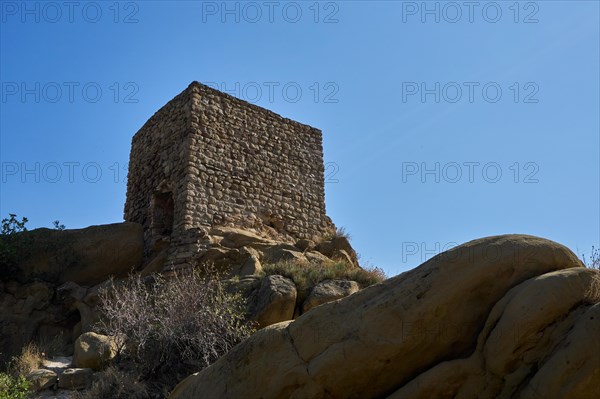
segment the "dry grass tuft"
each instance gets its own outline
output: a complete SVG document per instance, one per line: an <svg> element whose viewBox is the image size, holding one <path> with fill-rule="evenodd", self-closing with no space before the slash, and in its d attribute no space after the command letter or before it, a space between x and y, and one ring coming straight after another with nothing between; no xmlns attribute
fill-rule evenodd
<svg viewBox="0 0 600 399"><path fill-rule="evenodd" d="M378 267L366 268L356 267L346 262L314 263L307 264L289 261L285 261L272 264L264 264L263 269L264 275L282 275L293 280L300 291L306 290L325 280L334 279L341 279L354 280L363 288L381 282L387 278L384 271Z"/></svg>
<svg viewBox="0 0 600 399"><path fill-rule="evenodd" d="M45 353L41 350L37 344L33 343L29 343L23 347L20 355L12 358L12 359L8 366L9 375L10 374L15 377L25 376L33 370L37 369L42 365L42 361L45 357Z"/></svg>

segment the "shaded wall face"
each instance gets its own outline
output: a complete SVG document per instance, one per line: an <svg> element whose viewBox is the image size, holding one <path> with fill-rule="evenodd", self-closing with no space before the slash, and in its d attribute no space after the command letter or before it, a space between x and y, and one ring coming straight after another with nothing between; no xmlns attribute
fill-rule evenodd
<svg viewBox="0 0 600 399"><path fill-rule="evenodd" d="M192 99L192 142L186 178L191 188L187 215L197 224L225 224L251 225L253 221L267 225L296 237L310 237L324 233L327 228L324 199L324 172L321 131L281 117L271 112L202 87L195 87Z"/></svg>
<svg viewBox="0 0 600 399"><path fill-rule="evenodd" d="M189 132L189 120L190 114L189 97L183 92L153 115L133 138L129 164L127 194L124 216L125 220L142 224L147 248L160 235L176 234L184 230L184 205L186 200L185 179L186 138Z"/></svg>

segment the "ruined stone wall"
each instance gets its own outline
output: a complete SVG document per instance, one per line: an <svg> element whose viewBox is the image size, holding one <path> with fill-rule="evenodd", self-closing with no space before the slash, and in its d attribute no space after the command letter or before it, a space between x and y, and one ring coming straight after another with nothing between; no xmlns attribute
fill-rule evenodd
<svg viewBox="0 0 600 399"><path fill-rule="evenodd" d="M125 220L140 223L144 226L146 251L151 253L161 241L170 242L170 263L183 263L208 245L203 239L210 227L223 225L247 227L288 238L309 238L327 233L333 227L325 213L324 190L324 170L321 131L287 119L267 110L194 82L183 92L154 114L133 138L130 158L125 216ZM167 216L169 207L173 208L170 220Z"/></svg>
<svg viewBox="0 0 600 399"><path fill-rule="evenodd" d="M324 169L321 131L282 117L272 112L202 85L192 85L192 139L187 178L193 185L187 214L194 222L202 224L259 225L264 224L291 236L306 238L324 233L328 227L325 211L324 190Z"/></svg>
<svg viewBox="0 0 600 399"><path fill-rule="evenodd" d="M162 192L171 192L174 203L173 235L177 235L185 230L184 220L186 196L185 183L185 167L188 141L191 111L189 93L183 92L172 100L153 115L135 135L132 140L128 175L127 196L124 215L124 220L143 224L146 245L151 245L152 225L152 202L155 195Z"/></svg>

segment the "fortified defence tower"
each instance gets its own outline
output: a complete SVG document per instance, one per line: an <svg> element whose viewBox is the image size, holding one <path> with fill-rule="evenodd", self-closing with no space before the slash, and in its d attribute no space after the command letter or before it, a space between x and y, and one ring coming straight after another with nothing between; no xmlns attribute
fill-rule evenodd
<svg viewBox="0 0 600 399"><path fill-rule="evenodd" d="M193 81L187 88L155 113L133 137L130 158L124 220L143 224L147 254L160 246L170 245L169 258L173 263L184 263L205 246L203 239L212 227L229 226L253 229L257 232L286 239L312 238L325 234L334 228L325 212L324 189L324 169L321 131L278 115L272 112Z"/></svg>

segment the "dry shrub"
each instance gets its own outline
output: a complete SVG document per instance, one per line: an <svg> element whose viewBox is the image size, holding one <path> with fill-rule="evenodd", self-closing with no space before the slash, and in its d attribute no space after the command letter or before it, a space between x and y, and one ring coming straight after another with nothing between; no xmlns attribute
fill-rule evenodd
<svg viewBox="0 0 600 399"><path fill-rule="evenodd" d="M45 355L36 343L31 342L23 347L20 355L12 358L8 366L8 372L14 377L25 376L31 371L39 368Z"/></svg>
<svg viewBox="0 0 600 399"><path fill-rule="evenodd" d="M76 399L143 399L149 397L148 389L144 383L139 381L139 377L131 373L120 369L114 366L111 366L94 376L94 381L90 388L77 394Z"/></svg>
<svg viewBox="0 0 600 399"><path fill-rule="evenodd" d="M343 226L341 227L337 227L333 230L329 232L324 234L320 237L319 236L316 240L319 244L319 242L330 241L336 238L345 238L349 241L351 240L351 236L347 230Z"/></svg>
<svg viewBox="0 0 600 399"><path fill-rule="evenodd" d="M594 270L597 272L586 294L586 298L589 302L594 303L600 302L600 248L596 248L595 246L592 246L590 257L586 258L585 253L582 257L583 262L587 268Z"/></svg>
<svg viewBox="0 0 600 399"><path fill-rule="evenodd" d="M170 389L182 378L209 365L250 334L253 328L244 320L245 301L240 294L226 292L219 274L209 269L193 269L168 276L158 275L143 279L139 276L133 276L117 285L113 282L100 295L100 309L103 316L99 331L112 336L123 337L123 344L120 349L120 359L131 362L152 391Z"/></svg>
<svg viewBox="0 0 600 399"><path fill-rule="evenodd" d="M582 257L583 262L586 266L588 268L593 269L600 270L600 248L595 248L597 247L593 246L592 247L591 253L589 258L586 258L585 253Z"/></svg>

